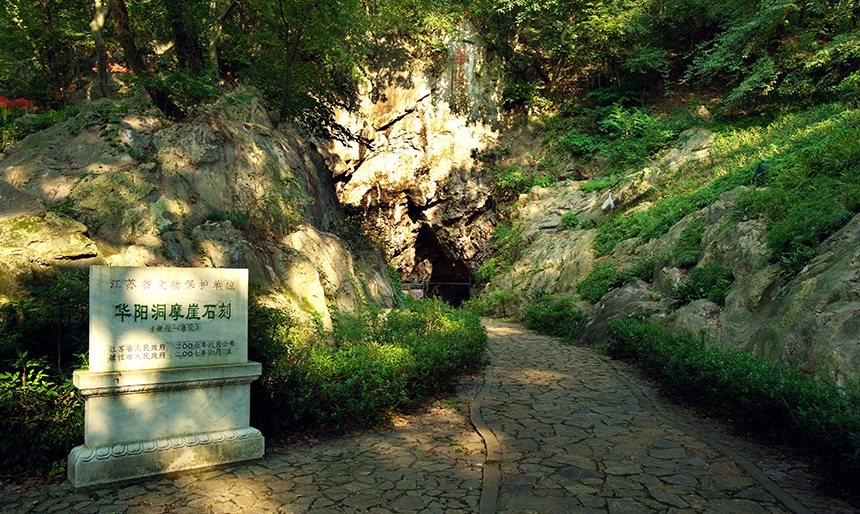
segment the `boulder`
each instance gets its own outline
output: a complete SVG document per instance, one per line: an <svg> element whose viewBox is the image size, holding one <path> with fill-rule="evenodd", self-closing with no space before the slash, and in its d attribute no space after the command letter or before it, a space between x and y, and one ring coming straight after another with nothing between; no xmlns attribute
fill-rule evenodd
<svg viewBox="0 0 860 514"><path fill-rule="evenodd" d="M92 263L134 266L213 266L248 267L252 282L285 299L298 316L321 321L331 327L330 297L339 310L354 310L367 303L390 307L394 301L386 264L372 245L355 251L330 232L341 228L342 214L332 178L315 143L305 140L290 126L273 127L266 105L252 89L237 89L214 105L199 108L193 117L181 123L169 123L152 115L148 105L138 107L133 99L118 111L112 101L101 100L85 105L78 116L33 135L5 150L0 166L0 252L2 273L0 295L12 300L26 294L26 283L35 271L65 265L82 267Z"/></svg>

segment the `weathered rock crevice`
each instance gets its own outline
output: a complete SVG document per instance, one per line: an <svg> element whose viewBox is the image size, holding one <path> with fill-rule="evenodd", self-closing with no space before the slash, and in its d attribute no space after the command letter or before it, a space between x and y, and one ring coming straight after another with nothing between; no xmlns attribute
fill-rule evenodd
<svg viewBox="0 0 860 514"><path fill-rule="evenodd" d="M341 113L338 122L360 135L360 141L349 144L333 142L326 153L340 201L362 210L365 228L387 242L389 259L405 281L427 284L441 280L468 283L475 268L490 252L489 238L497 219L490 197L490 189L481 176L473 170L473 150L484 148L497 137L501 117L499 98L500 82L499 69L471 26L463 23L458 33L449 39L445 55L427 55L417 60L409 42L391 39L384 42L365 70L366 87L358 113Z"/></svg>

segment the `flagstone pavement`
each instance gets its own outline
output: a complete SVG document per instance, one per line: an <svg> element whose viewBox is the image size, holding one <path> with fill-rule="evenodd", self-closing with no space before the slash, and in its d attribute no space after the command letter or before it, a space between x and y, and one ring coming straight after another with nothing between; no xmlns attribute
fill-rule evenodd
<svg viewBox="0 0 860 514"><path fill-rule="evenodd" d="M0 513L65 512L94 513L326 513L359 512L650 513L654 512L751 513L857 513L848 503L819 494L802 464L781 458L663 400L631 369L589 348L570 347L512 324L485 320L490 340L489 363L483 374L465 378L455 397L439 400L422 412L399 416L390 427L325 439L297 438L284 445L269 445L263 460L151 478L127 484L74 490L63 478L7 477L0 479Z"/></svg>

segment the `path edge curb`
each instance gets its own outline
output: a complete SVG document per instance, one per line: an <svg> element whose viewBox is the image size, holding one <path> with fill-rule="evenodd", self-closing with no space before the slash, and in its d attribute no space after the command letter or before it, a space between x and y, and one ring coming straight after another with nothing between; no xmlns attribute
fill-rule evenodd
<svg viewBox="0 0 860 514"><path fill-rule="evenodd" d="M486 455L483 470L482 488L479 507L479 514L496 514L498 506L498 499L502 474L501 469L501 446L496 436L483 419L481 412L483 401L489 388L487 380L487 371L485 368L483 384L478 394L470 404L469 408L470 414L470 421L484 441L486 449Z"/></svg>

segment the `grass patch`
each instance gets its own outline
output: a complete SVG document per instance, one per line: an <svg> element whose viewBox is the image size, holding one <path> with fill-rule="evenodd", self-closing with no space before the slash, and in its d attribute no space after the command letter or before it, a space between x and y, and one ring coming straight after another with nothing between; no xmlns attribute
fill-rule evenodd
<svg viewBox="0 0 860 514"><path fill-rule="evenodd" d="M701 251L700 248L702 239L704 232L704 224L697 220L689 224L682 232L677 242L670 251L670 255L675 266L679 268L689 268L696 265L699 260Z"/></svg>
<svg viewBox="0 0 860 514"><path fill-rule="evenodd" d="M653 278L655 261L649 258L637 262L629 268L619 271L614 263L606 263L595 266L589 274L576 284L576 290L580 297L592 303L597 303L610 290L624 285L629 282L636 280L643 280L649 283Z"/></svg>
<svg viewBox="0 0 860 514"><path fill-rule="evenodd" d="M855 382L841 390L834 382L806 375L784 364L748 353L707 344L689 333L672 334L662 327L628 318L610 321L608 327L609 343L605 350L613 357L633 361L660 383L664 390L676 398L693 405L708 414L729 419L744 430L791 444L815 457L831 488L850 495L860 494L860 383Z"/></svg>
<svg viewBox="0 0 860 514"><path fill-rule="evenodd" d="M723 307L726 298L731 289L731 285L734 280L733 272L731 267L719 265L710 265L703 267L696 267L691 270L688 280L684 283L677 284L672 290L673 306L677 308L698 299L706 299Z"/></svg>
<svg viewBox="0 0 860 514"><path fill-rule="evenodd" d="M598 255L608 254L623 240L637 237L641 244L663 235L682 218L714 203L722 193L742 185L749 185L757 165L763 162L767 171L760 187L751 188L739 199L735 213L735 220L761 216L771 229L766 241L771 250L771 260L778 263L793 252L802 254L843 226L860 210L860 147L856 143L860 137L860 109L841 104L829 104L775 116L771 122L758 124L745 121L716 127L717 137L711 149L711 163L694 163L666 175L651 194L654 204L650 208L612 217L599 226L594 248Z"/></svg>

